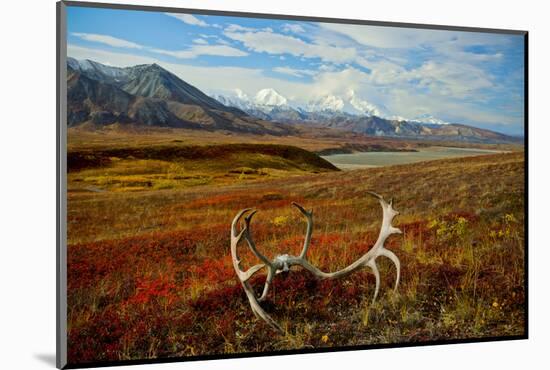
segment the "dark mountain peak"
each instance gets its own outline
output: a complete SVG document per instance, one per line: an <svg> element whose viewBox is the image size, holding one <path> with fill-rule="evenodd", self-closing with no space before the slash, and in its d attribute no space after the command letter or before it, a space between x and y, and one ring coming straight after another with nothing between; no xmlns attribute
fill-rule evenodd
<svg viewBox="0 0 550 370"><path fill-rule="evenodd" d="M163 68L159 65L155 63L151 63L153 64L144 64L136 65L131 67L127 67L128 71L131 72L163 72L167 74L171 74L169 71Z"/></svg>
<svg viewBox="0 0 550 370"><path fill-rule="evenodd" d="M237 108L227 106L208 96L198 89L156 63L138 65L124 68L108 66L97 62L67 58L68 122L70 126L89 122L99 125L118 123L191 128L211 130L221 130L281 135L294 131L291 127L252 118Z"/></svg>
<svg viewBox="0 0 550 370"><path fill-rule="evenodd" d="M134 67L130 67L128 71L128 82L122 85L122 89L134 95L139 96L163 99L191 105L197 105L211 109L228 112L240 115L245 115L245 113L235 108L226 106L214 99L208 96L198 89L162 67L156 63L152 64L140 65Z"/></svg>

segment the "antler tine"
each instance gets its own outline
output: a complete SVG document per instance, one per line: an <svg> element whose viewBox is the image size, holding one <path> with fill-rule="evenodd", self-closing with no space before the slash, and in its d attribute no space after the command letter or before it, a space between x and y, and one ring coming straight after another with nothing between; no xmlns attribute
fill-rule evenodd
<svg viewBox="0 0 550 370"><path fill-rule="evenodd" d="M383 201L384 201L384 198L380 195L377 193L373 191L365 191L369 194Z"/></svg>
<svg viewBox="0 0 550 370"><path fill-rule="evenodd" d="M255 211L245 218L245 228L237 234L237 225L243 215L251 209L243 209L234 218L231 225L231 251L234 269L248 298L252 310L255 316L265 321L270 326L281 333L284 332L280 326L262 309L256 298L254 290L248 281L252 275L265 266L264 264L259 264L253 266L245 272L242 271L239 266L240 262L237 251L237 246L244 234L246 241L249 242L247 237L250 221ZM272 270L269 263L270 271Z"/></svg>
<svg viewBox="0 0 550 370"><path fill-rule="evenodd" d="M270 315L266 313L260 305L256 298L255 293L253 289L248 282L244 282L243 286L253 312L256 317L265 321L268 325L282 334L284 333L283 329L272 319Z"/></svg>
<svg viewBox="0 0 550 370"><path fill-rule="evenodd" d="M233 220L231 227L231 251L233 266L235 271L238 276L240 281L244 283L254 274L266 265L262 264L258 264L253 266L246 271L242 271L240 267L240 261L237 249L238 244L242 238L246 231L246 228L237 233L237 225L240 220L244 214L251 209L243 209L237 214Z"/></svg>
<svg viewBox="0 0 550 370"><path fill-rule="evenodd" d="M237 228L237 226L240 220L245 213L251 210L250 208L245 208L247 209L243 209L237 213L237 214L234 218L231 224L231 235L232 239L238 237ZM240 234L244 233L243 232L242 230Z"/></svg>
<svg viewBox="0 0 550 370"><path fill-rule="evenodd" d="M379 202L384 210L389 209L390 209L394 212L396 212L395 215L399 214L397 211L393 210L393 198L390 198L389 202L388 202L380 195L376 193L371 191L368 191L366 192L379 200Z"/></svg>
<svg viewBox="0 0 550 370"><path fill-rule="evenodd" d="M250 232L250 224L253 217L256 214L257 210L255 210L245 217L245 232L244 236L247 243L255 256L259 259L267 266L268 272L262 293L258 300L258 301L262 302L266 298L272 281L276 270L272 262L257 249L255 243L252 239Z"/></svg>
<svg viewBox="0 0 550 370"><path fill-rule="evenodd" d="M396 280L394 286L394 291L397 291L400 279L400 261L398 257L391 251L385 248L381 248L380 255L384 256L390 259L395 266L396 270Z"/></svg>
<svg viewBox="0 0 550 370"><path fill-rule="evenodd" d="M367 193L373 196L378 199L381 206L383 210L383 218L382 225L380 233L380 236L384 236L384 240L388 236L392 234L402 234L401 230L391 225L392 220L395 216L399 215L399 212L393 209L393 197L388 204L385 200L381 195L371 191L367 191Z"/></svg>
<svg viewBox="0 0 550 370"><path fill-rule="evenodd" d="M371 259L367 264L368 267L370 267L375 277L375 291L372 299L371 304L374 304L378 295L380 286L380 274L378 268L376 264L376 260L375 259Z"/></svg>
<svg viewBox="0 0 550 370"><path fill-rule="evenodd" d="M379 194L369 191L368 193L378 198L383 209L383 219L379 237L375 245L372 249L373 253L373 263L378 256L384 256L390 259L395 266L396 270L396 278L394 290L397 290L400 278L400 262L398 257L391 251L384 247L385 240L392 234L402 234L402 231L391 224L395 216L399 215L399 212L393 209L393 197L388 204ZM370 266L377 275L375 269L376 265L374 263L374 267Z"/></svg>
<svg viewBox="0 0 550 370"><path fill-rule="evenodd" d="M245 217L245 222L244 237L249 247L257 258L261 260L265 265L272 267L272 264L270 260L260 252L259 251L256 246L254 241L252 239L250 232L250 223L254 215L255 213L256 215L257 210L254 210L254 211Z"/></svg>
<svg viewBox="0 0 550 370"><path fill-rule="evenodd" d="M245 232L245 228L238 233L237 226L241 218L244 214L250 210L249 208L240 211L234 218L231 224L231 251L233 263L234 267L236 271L241 271L239 266L240 262L237 250L237 246Z"/></svg>
<svg viewBox="0 0 550 370"><path fill-rule="evenodd" d="M271 283L274 277L276 272L275 268L268 266L268 272L264 286L264 288L261 295L258 299L259 303L265 300L267 296Z"/></svg>
<svg viewBox="0 0 550 370"><path fill-rule="evenodd" d="M296 202L292 202L293 207L294 206L306 217L307 223L306 235L304 241L303 247L299 257L300 258L304 259L306 255L310 245L312 235L313 225L313 221L312 214L313 216L313 211L308 211Z"/></svg>

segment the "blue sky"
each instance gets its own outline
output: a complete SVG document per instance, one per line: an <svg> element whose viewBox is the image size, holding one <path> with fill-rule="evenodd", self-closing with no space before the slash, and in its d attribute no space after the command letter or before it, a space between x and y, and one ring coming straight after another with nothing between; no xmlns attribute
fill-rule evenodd
<svg viewBox="0 0 550 370"><path fill-rule="evenodd" d="M89 59L120 67L155 62L207 93L245 96L252 100L260 89L272 88L285 97L291 105L304 106L313 102L324 102L334 108L349 111L363 111L391 118L433 117L444 122L463 123L517 135L523 134L524 108L524 71L523 36L511 35L325 23L137 11L68 7L68 55L80 59Z"/></svg>

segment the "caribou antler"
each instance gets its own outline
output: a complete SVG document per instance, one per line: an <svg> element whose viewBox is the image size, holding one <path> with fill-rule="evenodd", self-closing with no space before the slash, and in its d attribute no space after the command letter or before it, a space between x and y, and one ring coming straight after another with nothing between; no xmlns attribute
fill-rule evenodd
<svg viewBox="0 0 550 370"><path fill-rule="evenodd" d="M248 281L252 276L266 265L262 264L254 265L246 271L242 271L240 267L240 262L237 249L238 244L244 235L249 235L249 225L251 217L255 212L248 216L245 220L246 225L244 229L237 233L237 225L244 214L250 211L250 209L244 209L237 214L233 220L231 227L231 251L233 266L247 296L253 312L255 316L262 319L272 327L280 332L283 332L282 328L262 309L256 298L254 290ZM268 260L256 250L255 245L253 248L248 237L246 237L250 247L260 259L265 259L269 265Z"/></svg>
<svg viewBox="0 0 550 370"><path fill-rule="evenodd" d="M393 209L393 201L386 202L383 197L373 192L367 192L378 199L383 211L383 217L380 232L377 240L372 248L357 260L343 269L330 273L324 272L311 264L306 257L310 245L313 228L313 212L305 210L302 206L294 202L292 203L302 214L306 219L307 223L306 234L302 250L299 256L291 256L287 254L277 256L271 261L258 250L251 236L250 229L250 224L256 210L248 214L245 218L245 227L238 233L237 225L244 214L250 212L251 208L242 210L234 218L231 227L231 251L234 268L247 296L253 312L257 317L262 319L273 328L282 333L282 328L262 309L259 303L266 299L272 280L276 274L285 271L289 271L292 266L298 265L309 271L316 277L320 279L331 279L343 277L355 271L364 267L370 268L375 276L375 290L372 303L376 300L380 285L380 276L376 261L379 256L385 256L393 262L396 268L396 278L394 290L397 290L400 278L400 261L394 253L384 247L385 240L392 234L401 234L402 232L391 224L393 220L400 213ZM237 244L244 238L252 252L262 263L251 267L246 271L240 270L240 262L237 252ZM260 297L256 297L254 290L248 281L252 275L264 267L268 269L263 291Z"/></svg>

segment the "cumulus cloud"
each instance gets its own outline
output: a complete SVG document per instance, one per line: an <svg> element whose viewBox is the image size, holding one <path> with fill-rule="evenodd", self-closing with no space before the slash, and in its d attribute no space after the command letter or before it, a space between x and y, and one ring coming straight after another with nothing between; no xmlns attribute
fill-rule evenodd
<svg viewBox="0 0 550 370"><path fill-rule="evenodd" d="M341 63L353 61L356 56L356 49L349 47L340 47L322 43L308 43L296 37L280 34L267 30L236 32L238 31L228 31L227 27L224 33L226 37L241 42L250 50L257 52L264 52L270 54L289 54L296 57L309 58L319 58L325 61L329 61L337 63Z"/></svg>
<svg viewBox="0 0 550 370"><path fill-rule="evenodd" d="M346 96L352 106L357 110L361 112L369 115L384 116L384 113L375 105L366 100L362 99L358 97L353 89L347 89Z"/></svg>
<svg viewBox="0 0 550 370"><path fill-rule="evenodd" d="M327 95L322 97L315 99L308 103L306 109L310 111L326 110L342 112L345 106L344 100L340 97L333 95Z"/></svg>
<svg viewBox="0 0 550 370"><path fill-rule="evenodd" d="M475 92L482 89L491 88L493 83L488 75L481 69L472 65L450 62L441 63L429 61L425 63L420 67L411 71L407 74L410 79L417 80L420 87L429 89L433 93L444 96L451 96L455 98L461 98L470 96Z"/></svg>

